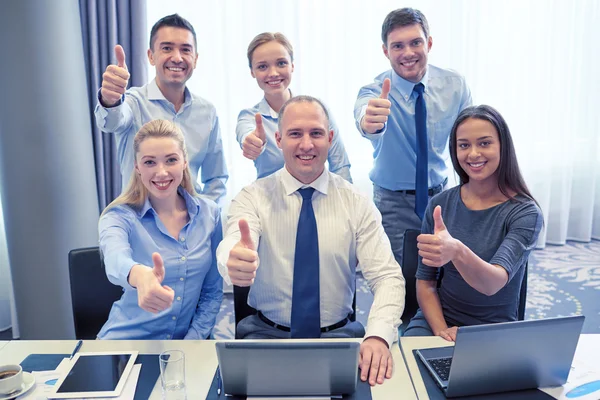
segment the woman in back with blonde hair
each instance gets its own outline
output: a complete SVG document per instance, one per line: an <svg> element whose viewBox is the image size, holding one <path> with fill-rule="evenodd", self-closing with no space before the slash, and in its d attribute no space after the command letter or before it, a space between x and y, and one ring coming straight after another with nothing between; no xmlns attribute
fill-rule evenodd
<svg viewBox="0 0 600 400"><path fill-rule="evenodd" d="M215 202L197 196L192 182L183 135L175 124L164 120L154 120L143 125L134 137L135 168L125 191L104 210L99 221L100 248L103 253L107 276L112 283L123 287L124 292L120 300L114 303L107 321L97 336L101 339L205 339L210 335L222 300L222 280L216 268L215 251L222 238L220 212Z"/></svg>
<svg viewBox="0 0 600 400"><path fill-rule="evenodd" d="M283 167L284 161L282 150L278 147L275 137L275 133L278 129L279 113L282 105L292 97L292 93L289 87L294 69L293 47L287 38L281 33L264 32L254 37L247 48L247 56L251 74L264 94L263 99L253 107L242 110L239 114L236 129L236 136L245 157L253 161L257 170L257 178L262 178L270 175ZM330 124L329 129L334 131L333 141L328 151L328 163L330 171L339 175L351 183L350 163L337 126L328 110Z"/></svg>

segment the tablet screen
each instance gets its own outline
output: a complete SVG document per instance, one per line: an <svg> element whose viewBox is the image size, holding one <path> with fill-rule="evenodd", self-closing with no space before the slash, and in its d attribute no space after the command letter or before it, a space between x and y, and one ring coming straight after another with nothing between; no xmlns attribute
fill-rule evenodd
<svg viewBox="0 0 600 400"><path fill-rule="evenodd" d="M118 393L123 387L135 360L137 352L116 352L112 353L78 353L69 372L61 382L59 380L55 395L58 397L71 397L76 394L94 394Z"/></svg>

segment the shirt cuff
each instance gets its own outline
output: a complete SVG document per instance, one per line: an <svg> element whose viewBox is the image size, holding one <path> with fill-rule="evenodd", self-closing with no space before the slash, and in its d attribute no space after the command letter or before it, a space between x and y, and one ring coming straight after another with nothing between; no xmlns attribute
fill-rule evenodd
<svg viewBox="0 0 600 400"><path fill-rule="evenodd" d="M383 128L380 130L372 134L364 132L361 125L362 120L364 117L366 113L366 109L368 105L364 105L361 110L360 114L360 118L359 118L357 123L357 127L362 136L369 139L376 139L380 137L386 131L387 127L387 122L385 123Z"/></svg>
<svg viewBox="0 0 600 400"><path fill-rule="evenodd" d="M123 273L120 277L120 279L123 283L122 285L125 289L136 290L137 290L137 288L132 286L129 282L129 276L133 266L138 265L143 265L131 259L130 259L125 263L129 265L129 269L122 269Z"/></svg>
<svg viewBox="0 0 600 400"><path fill-rule="evenodd" d="M394 328L387 323L383 321L375 321L368 324L365 335L364 339L375 336L381 338L386 341L390 349L394 342L398 341L398 330Z"/></svg>
<svg viewBox="0 0 600 400"><path fill-rule="evenodd" d="M102 99L101 94L101 89L98 89L97 95L98 101L99 106L106 109L111 108L117 107L121 105L124 101L124 95L122 95L118 102L111 106L104 106L101 99Z"/></svg>
<svg viewBox="0 0 600 400"><path fill-rule="evenodd" d="M230 278L228 274L228 271L226 265L227 264L223 264L218 256L217 257L217 265L219 273L223 279L223 280L228 286L232 286L232 283Z"/></svg>

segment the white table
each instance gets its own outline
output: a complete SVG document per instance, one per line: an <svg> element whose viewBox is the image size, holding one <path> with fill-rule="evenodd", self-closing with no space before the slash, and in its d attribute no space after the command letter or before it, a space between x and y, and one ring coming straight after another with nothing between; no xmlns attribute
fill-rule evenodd
<svg viewBox="0 0 600 400"><path fill-rule="evenodd" d="M83 342L80 352L137 350L141 354L158 354L163 351L176 349L184 351L186 358L186 382L188 399L205 399L214 375L217 364L215 341L123 341L92 340ZM1 363L18 363L31 354L48 354L59 353L70 354L76 344L76 340L68 340L64 341L11 341L0 349L0 357ZM395 366L393 378L371 389L373 400L382 399L401 398L406 400L417 399L399 347L396 342L392 349ZM157 382L152 393L151 399L161 399L160 384Z"/></svg>
<svg viewBox="0 0 600 400"><path fill-rule="evenodd" d="M8 341L0 341L0 350L7 344L10 342Z"/></svg>
<svg viewBox="0 0 600 400"><path fill-rule="evenodd" d="M402 351L406 361L406 365L408 369L417 395L420 400L425 400L429 398L414 355L413 350L425 348L443 347L455 344L445 340L440 337L401 337L401 343ZM600 334L583 334L580 337L574 358L582 361L589 365L597 365L600 358Z"/></svg>

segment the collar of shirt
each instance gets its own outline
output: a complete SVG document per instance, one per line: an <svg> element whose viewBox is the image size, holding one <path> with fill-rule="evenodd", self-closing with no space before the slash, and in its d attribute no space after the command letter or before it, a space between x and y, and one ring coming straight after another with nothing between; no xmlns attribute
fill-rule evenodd
<svg viewBox="0 0 600 400"><path fill-rule="evenodd" d="M183 187L179 186L178 189L178 193L184 198L186 205L187 210L190 217L190 222L199 212L199 205L195 202L190 194ZM140 219L144 217L149 210L152 210L155 215L157 215L156 211L153 208L149 200L149 197L146 197L145 201L142 207L138 213Z"/></svg>
<svg viewBox="0 0 600 400"><path fill-rule="evenodd" d="M400 76L392 69L391 72L391 83L392 87L396 89L407 102L409 100L413 92L414 87L416 84L405 79ZM427 92L427 84L429 77L429 68L427 68L426 72L422 79L419 83L421 83L425 86L424 92Z"/></svg>
<svg viewBox="0 0 600 400"><path fill-rule="evenodd" d="M269 117L275 120L279 119L279 113L273 110L269 104L268 103L265 97L263 97L263 99L258 103L258 107L257 107L260 114L266 117ZM290 91L290 98L294 96L293 95L291 89L287 89Z"/></svg>
<svg viewBox="0 0 600 400"><path fill-rule="evenodd" d="M329 176L328 172L325 168L321 175L315 180L309 184L305 184L299 181L294 177L290 173L285 166L278 172L284 188L285 194L289 196L301 188L312 187L319 192L325 195L327 195L328 188L329 184Z"/></svg>
<svg viewBox="0 0 600 400"><path fill-rule="evenodd" d="M148 100L162 100L166 101L170 103L165 97L158 86L156 82L156 78L148 82L147 89ZM193 101L193 97L186 85L184 92L184 103L182 109L188 106Z"/></svg>

